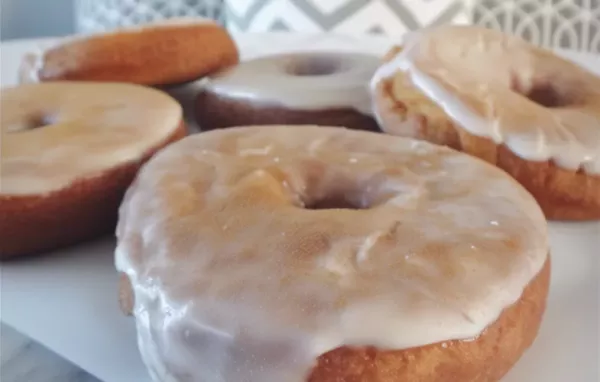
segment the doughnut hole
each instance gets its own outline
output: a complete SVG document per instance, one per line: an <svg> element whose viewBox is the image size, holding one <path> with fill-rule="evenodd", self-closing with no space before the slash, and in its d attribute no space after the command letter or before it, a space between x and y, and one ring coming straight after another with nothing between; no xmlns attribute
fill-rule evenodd
<svg viewBox="0 0 600 382"><path fill-rule="evenodd" d="M423 194L422 184L415 180L406 178L401 181L391 180L385 173L357 174L339 169L326 167L317 169L310 169L305 175L306 188L296 195L301 202L300 207L306 210L370 210L391 203L396 204L400 202L412 203Z"/></svg>
<svg viewBox="0 0 600 382"><path fill-rule="evenodd" d="M404 199L409 201L419 194L420 185L406 184L398 188L401 190L394 190L396 184L390 188L390 181L380 174L376 174L361 180L351 180L340 178L333 180L322 189L310 196L303 197L304 209L311 210L369 210L388 203L393 200Z"/></svg>
<svg viewBox="0 0 600 382"><path fill-rule="evenodd" d="M28 126L30 130L45 127L54 124L56 121L56 116L48 114L39 114L41 115L34 116L29 122L29 126Z"/></svg>
<svg viewBox="0 0 600 382"><path fill-rule="evenodd" d="M511 79L511 89L522 96L539 105L546 108L558 108L568 106L573 104L575 100L568 94L565 89L560 88L555 84L549 81L543 81L539 80L526 84L516 75L513 75Z"/></svg>
<svg viewBox="0 0 600 382"><path fill-rule="evenodd" d="M57 119L55 115L42 113L34 114L30 116L24 121L17 124L13 124L8 126L5 131L8 133L14 133L23 132L36 129L42 128L56 123Z"/></svg>
<svg viewBox="0 0 600 382"><path fill-rule="evenodd" d="M325 76L334 74L343 71L343 64L339 58L325 55L312 55L306 57L295 59L288 64L285 70L289 75L302 77L305 76Z"/></svg>
<svg viewBox="0 0 600 382"><path fill-rule="evenodd" d="M565 98L560 95L557 91L555 87L550 84L546 83L547 84L539 84L535 85L530 89L528 93L524 94L528 99L538 104L547 108L555 108L569 105Z"/></svg>
<svg viewBox="0 0 600 382"><path fill-rule="evenodd" d="M325 197L311 201L310 204L306 204L303 208L310 210L319 210L338 209L359 210L371 208L369 206L358 203L356 200L350 200L345 197L345 195L327 195Z"/></svg>

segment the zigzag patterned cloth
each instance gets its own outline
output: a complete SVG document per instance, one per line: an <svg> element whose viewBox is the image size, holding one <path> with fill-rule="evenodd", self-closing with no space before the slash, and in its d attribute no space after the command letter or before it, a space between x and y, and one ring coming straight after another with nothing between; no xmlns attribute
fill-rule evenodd
<svg viewBox="0 0 600 382"><path fill-rule="evenodd" d="M399 36L410 30L414 30L426 26L447 23L466 23L468 19L462 1L458 0L225 0L226 8L227 26L234 31L262 32L271 31L322 32L324 31L355 35L374 34L382 34L392 36Z"/></svg>

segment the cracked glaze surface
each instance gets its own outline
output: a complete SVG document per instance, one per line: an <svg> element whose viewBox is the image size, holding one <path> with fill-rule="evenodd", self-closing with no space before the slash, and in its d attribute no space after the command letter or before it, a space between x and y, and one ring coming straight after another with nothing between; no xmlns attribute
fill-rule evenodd
<svg viewBox="0 0 600 382"><path fill-rule="evenodd" d="M133 287L139 346L145 363L156 381L184 381L297 382L305 380L318 356L341 345L372 345L382 348L401 349L449 340L475 338L509 305L515 302L546 261L548 250L545 218L531 196L500 170L468 156L422 142L390 136L325 127L268 127L226 129L189 137L166 148L144 167L122 206L116 254L117 269L127 274ZM319 209L334 202L354 209Z"/></svg>

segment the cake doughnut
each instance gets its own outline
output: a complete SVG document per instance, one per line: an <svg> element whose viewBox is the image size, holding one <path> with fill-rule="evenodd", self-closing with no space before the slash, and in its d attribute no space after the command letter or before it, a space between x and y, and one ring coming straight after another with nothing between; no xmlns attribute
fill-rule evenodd
<svg viewBox="0 0 600 382"><path fill-rule="evenodd" d="M191 136L166 148L143 167L121 206L117 232L116 267L122 276L120 298L125 312L135 315L140 351L154 381L325 382L351 381L370 382L479 382L498 381L534 341L544 312L549 284L550 263L546 222L540 207L525 189L496 167L454 150L420 141L334 127L255 126L216 130Z"/></svg>
<svg viewBox="0 0 600 382"><path fill-rule="evenodd" d="M173 85L195 80L215 71L237 63L239 59L236 45L225 29L211 20L202 18L178 18L139 26L124 28L116 31L69 39L39 54L29 54L24 58L20 71L21 83L67 80L74 81L122 82L154 86Z"/></svg>
<svg viewBox="0 0 600 382"><path fill-rule="evenodd" d="M408 36L404 44L391 52L372 80L375 113L383 130L391 134L421 139L453 148L478 157L503 169L521 183L536 199L549 219L560 220L591 220L600 218L600 78L573 63L515 37L497 31L471 26L444 26L421 31Z"/></svg>
<svg viewBox="0 0 600 382"><path fill-rule="evenodd" d="M0 259L37 253L69 245L115 231L119 203L141 164L162 147L184 136L185 129L179 104L161 91L135 85L123 84L76 82L52 82L2 89L1 96L2 112L0 118Z"/></svg>
<svg viewBox="0 0 600 382"><path fill-rule="evenodd" d="M380 131L372 115L368 83L381 62L377 57L355 53L331 52L297 52L263 57L244 62L236 66L210 76L198 97L196 104L197 121L203 131L245 125L292 125L315 124L347 127L353 129Z"/></svg>

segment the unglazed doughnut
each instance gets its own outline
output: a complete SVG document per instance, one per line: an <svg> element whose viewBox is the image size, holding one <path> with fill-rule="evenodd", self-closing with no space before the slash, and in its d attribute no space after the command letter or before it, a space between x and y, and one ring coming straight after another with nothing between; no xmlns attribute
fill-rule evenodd
<svg viewBox="0 0 600 382"><path fill-rule="evenodd" d="M476 382L496 381L506 373L535 339L545 307L549 281L549 251L544 214L529 193L501 170L475 158L429 143L367 132L316 126L270 126L223 129L192 136L168 147L144 166L121 206L117 233L116 266L123 276L121 287L122 307L136 316L139 350L155 381L318 382L358 381L363 382Z"/></svg>
<svg viewBox="0 0 600 382"><path fill-rule="evenodd" d="M184 136L185 132L181 108L176 101L159 91L135 85L75 82L68 83L55 83L31 84L1 90L2 112L0 118L0 259L48 250L82 241L114 230L119 205L126 189L133 179L140 165L161 147Z"/></svg>
<svg viewBox="0 0 600 382"><path fill-rule="evenodd" d="M422 139L454 148L483 159L503 169L519 181L536 199L549 219L583 220L600 218L600 78L573 63L515 37L483 28L463 26L445 26L410 34L402 47L394 49L374 77L372 83L375 112L384 131L392 134Z"/></svg>
<svg viewBox="0 0 600 382"><path fill-rule="evenodd" d="M27 55L23 62L20 75L22 83L59 80L124 82L155 86L177 84L195 80L215 71L237 63L239 58L237 47L225 29L209 19L199 18L181 18L133 27L125 28L117 31L70 39L42 53Z"/></svg>
<svg viewBox="0 0 600 382"><path fill-rule="evenodd" d="M202 130L207 130L252 124L271 125L285 124L292 125L315 124L337 126L343 126L354 129L378 131L378 127L372 116L369 88L369 82L381 62L377 57L355 53L329 52L298 52L264 57L244 62L210 77L199 96L196 105L197 120Z"/></svg>

